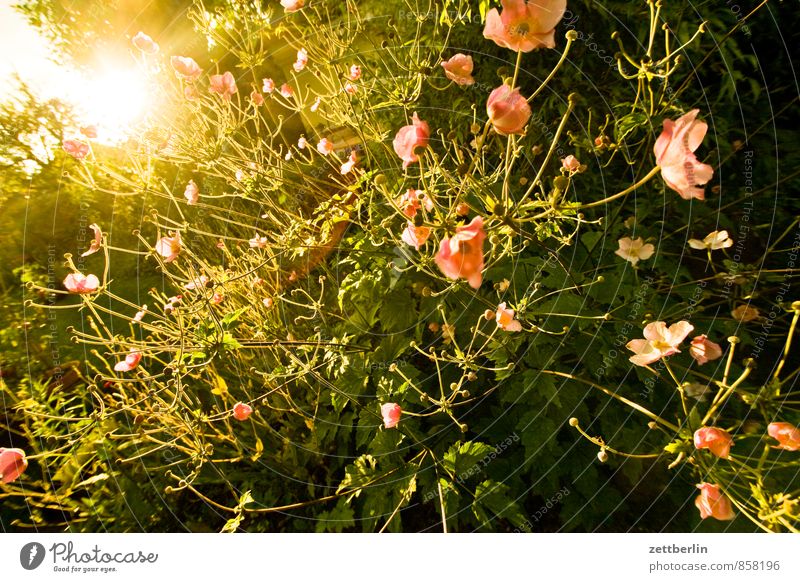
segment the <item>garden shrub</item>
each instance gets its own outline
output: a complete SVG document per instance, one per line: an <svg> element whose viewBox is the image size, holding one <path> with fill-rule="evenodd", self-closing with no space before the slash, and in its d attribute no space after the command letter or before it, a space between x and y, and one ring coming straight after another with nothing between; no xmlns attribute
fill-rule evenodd
<svg viewBox="0 0 800 582"><path fill-rule="evenodd" d="M156 103L143 128L112 156L85 138L65 139L68 177L96 196L131 193L147 208L129 239L100 217L97 244L79 266L75 249L65 256L65 290L26 281L27 309L74 309L82 318L71 334L85 349L81 384L58 388L40 381L3 382L7 430L28 458L28 470L3 493L31 513L13 512L14 523L76 530L305 531L510 531L797 530L798 363L791 346L800 312L792 285L800 240L793 213L768 217L776 184L726 176L771 166L736 123L736 91L744 79L728 73L726 57L754 65L739 43L745 22L732 14L700 15L679 2L546 2L558 19L531 13L514 23L514 2L283 2L232 2L190 10L197 34L208 41L210 54L154 51L157 38L137 34L132 54L149 72Z"/></svg>

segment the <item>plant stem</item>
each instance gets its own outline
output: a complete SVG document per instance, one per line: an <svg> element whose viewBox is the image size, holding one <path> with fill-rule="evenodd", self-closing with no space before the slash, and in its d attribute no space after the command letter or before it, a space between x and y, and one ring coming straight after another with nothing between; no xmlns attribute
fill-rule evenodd
<svg viewBox="0 0 800 582"><path fill-rule="evenodd" d="M595 383L575 376L571 374L550 370L539 370L543 373L559 376L580 382L593 387L614 398L640 412L654 421L677 433L680 428L662 418L640 405L602 386Z"/></svg>
<svg viewBox="0 0 800 582"><path fill-rule="evenodd" d="M595 202L580 205L572 208L577 210L599 206L626 195L635 190L643 185L655 176L656 176L661 169L660 166L655 166L649 173L637 182L620 192L611 196Z"/></svg>

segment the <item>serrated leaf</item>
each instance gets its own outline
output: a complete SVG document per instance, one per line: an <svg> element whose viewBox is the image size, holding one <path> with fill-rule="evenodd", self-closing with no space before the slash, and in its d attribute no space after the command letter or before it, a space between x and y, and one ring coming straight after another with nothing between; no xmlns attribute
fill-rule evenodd
<svg viewBox="0 0 800 582"><path fill-rule="evenodd" d="M472 505L473 512L482 525L490 525L494 517L505 518L515 526L520 527L526 523L526 518L515 501L510 498L508 485L487 480L477 486L475 492L475 499Z"/></svg>
<svg viewBox="0 0 800 582"><path fill-rule="evenodd" d="M254 501L250 489L241 494L236 508L237 512L236 516L228 520L219 533L233 533L237 531L244 518L246 505Z"/></svg>
<svg viewBox="0 0 800 582"><path fill-rule="evenodd" d="M444 468L458 480L463 480L468 478L474 474L477 474L480 468L476 468L477 464L487 458L495 449L488 444L477 442L469 441L462 443L455 443L444 455L442 461Z"/></svg>
<svg viewBox="0 0 800 582"><path fill-rule="evenodd" d="M350 489L355 490L348 496L348 500L359 496L361 492L362 487L374 479L376 471L377 461L372 455L367 454L361 456L353 463L345 468L345 476L337 488L337 493Z"/></svg>
<svg viewBox="0 0 800 582"><path fill-rule="evenodd" d="M318 533L330 532L335 533L341 533L343 530L354 526L354 511L344 498L340 498L333 510L320 512L316 515L315 530Z"/></svg>

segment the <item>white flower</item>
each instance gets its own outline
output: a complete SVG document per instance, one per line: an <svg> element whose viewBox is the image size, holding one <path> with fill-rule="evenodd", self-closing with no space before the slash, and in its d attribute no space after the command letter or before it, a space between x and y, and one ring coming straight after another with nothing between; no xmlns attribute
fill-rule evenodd
<svg viewBox="0 0 800 582"><path fill-rule="evenodd" d="M253 238L249 240L249 246L252 248L265 248L267 244L267 237L263 236L259 237L257 233Z"/></svg>
<svg viewBox="0 0 800 582"><path fill-rule="evenodd" d="M729 238L727 231L723 230L724 231L713 231L701 241L697 239L691 239L687 242L691 248L699 250L717 250L731 247L735 242Z"/></svg>
<svg viewBox="0 0 800 582"><path fill-rule="evenodd" d="M643 238L632 239L628 236L618 240L619 249L615 253L615 254L628 261L633 265L637 264L639 260L647 260L655 253L655 247L651 244L645 244Z"/></svg>

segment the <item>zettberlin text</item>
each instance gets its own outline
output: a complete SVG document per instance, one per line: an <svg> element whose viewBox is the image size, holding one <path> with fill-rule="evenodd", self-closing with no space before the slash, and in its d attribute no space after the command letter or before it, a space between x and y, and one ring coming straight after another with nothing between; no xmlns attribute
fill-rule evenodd
<svg viewBox="0 0 800 582"><path fill-rule="evenodd" d="M704 554L708 553L708 547L695 544L690 545L692 546L678 546L674 544L673 545L655 546L649 546L649 553L666 554L676 554L680 553L685 554L685 553L694 554Z"/></svg>

